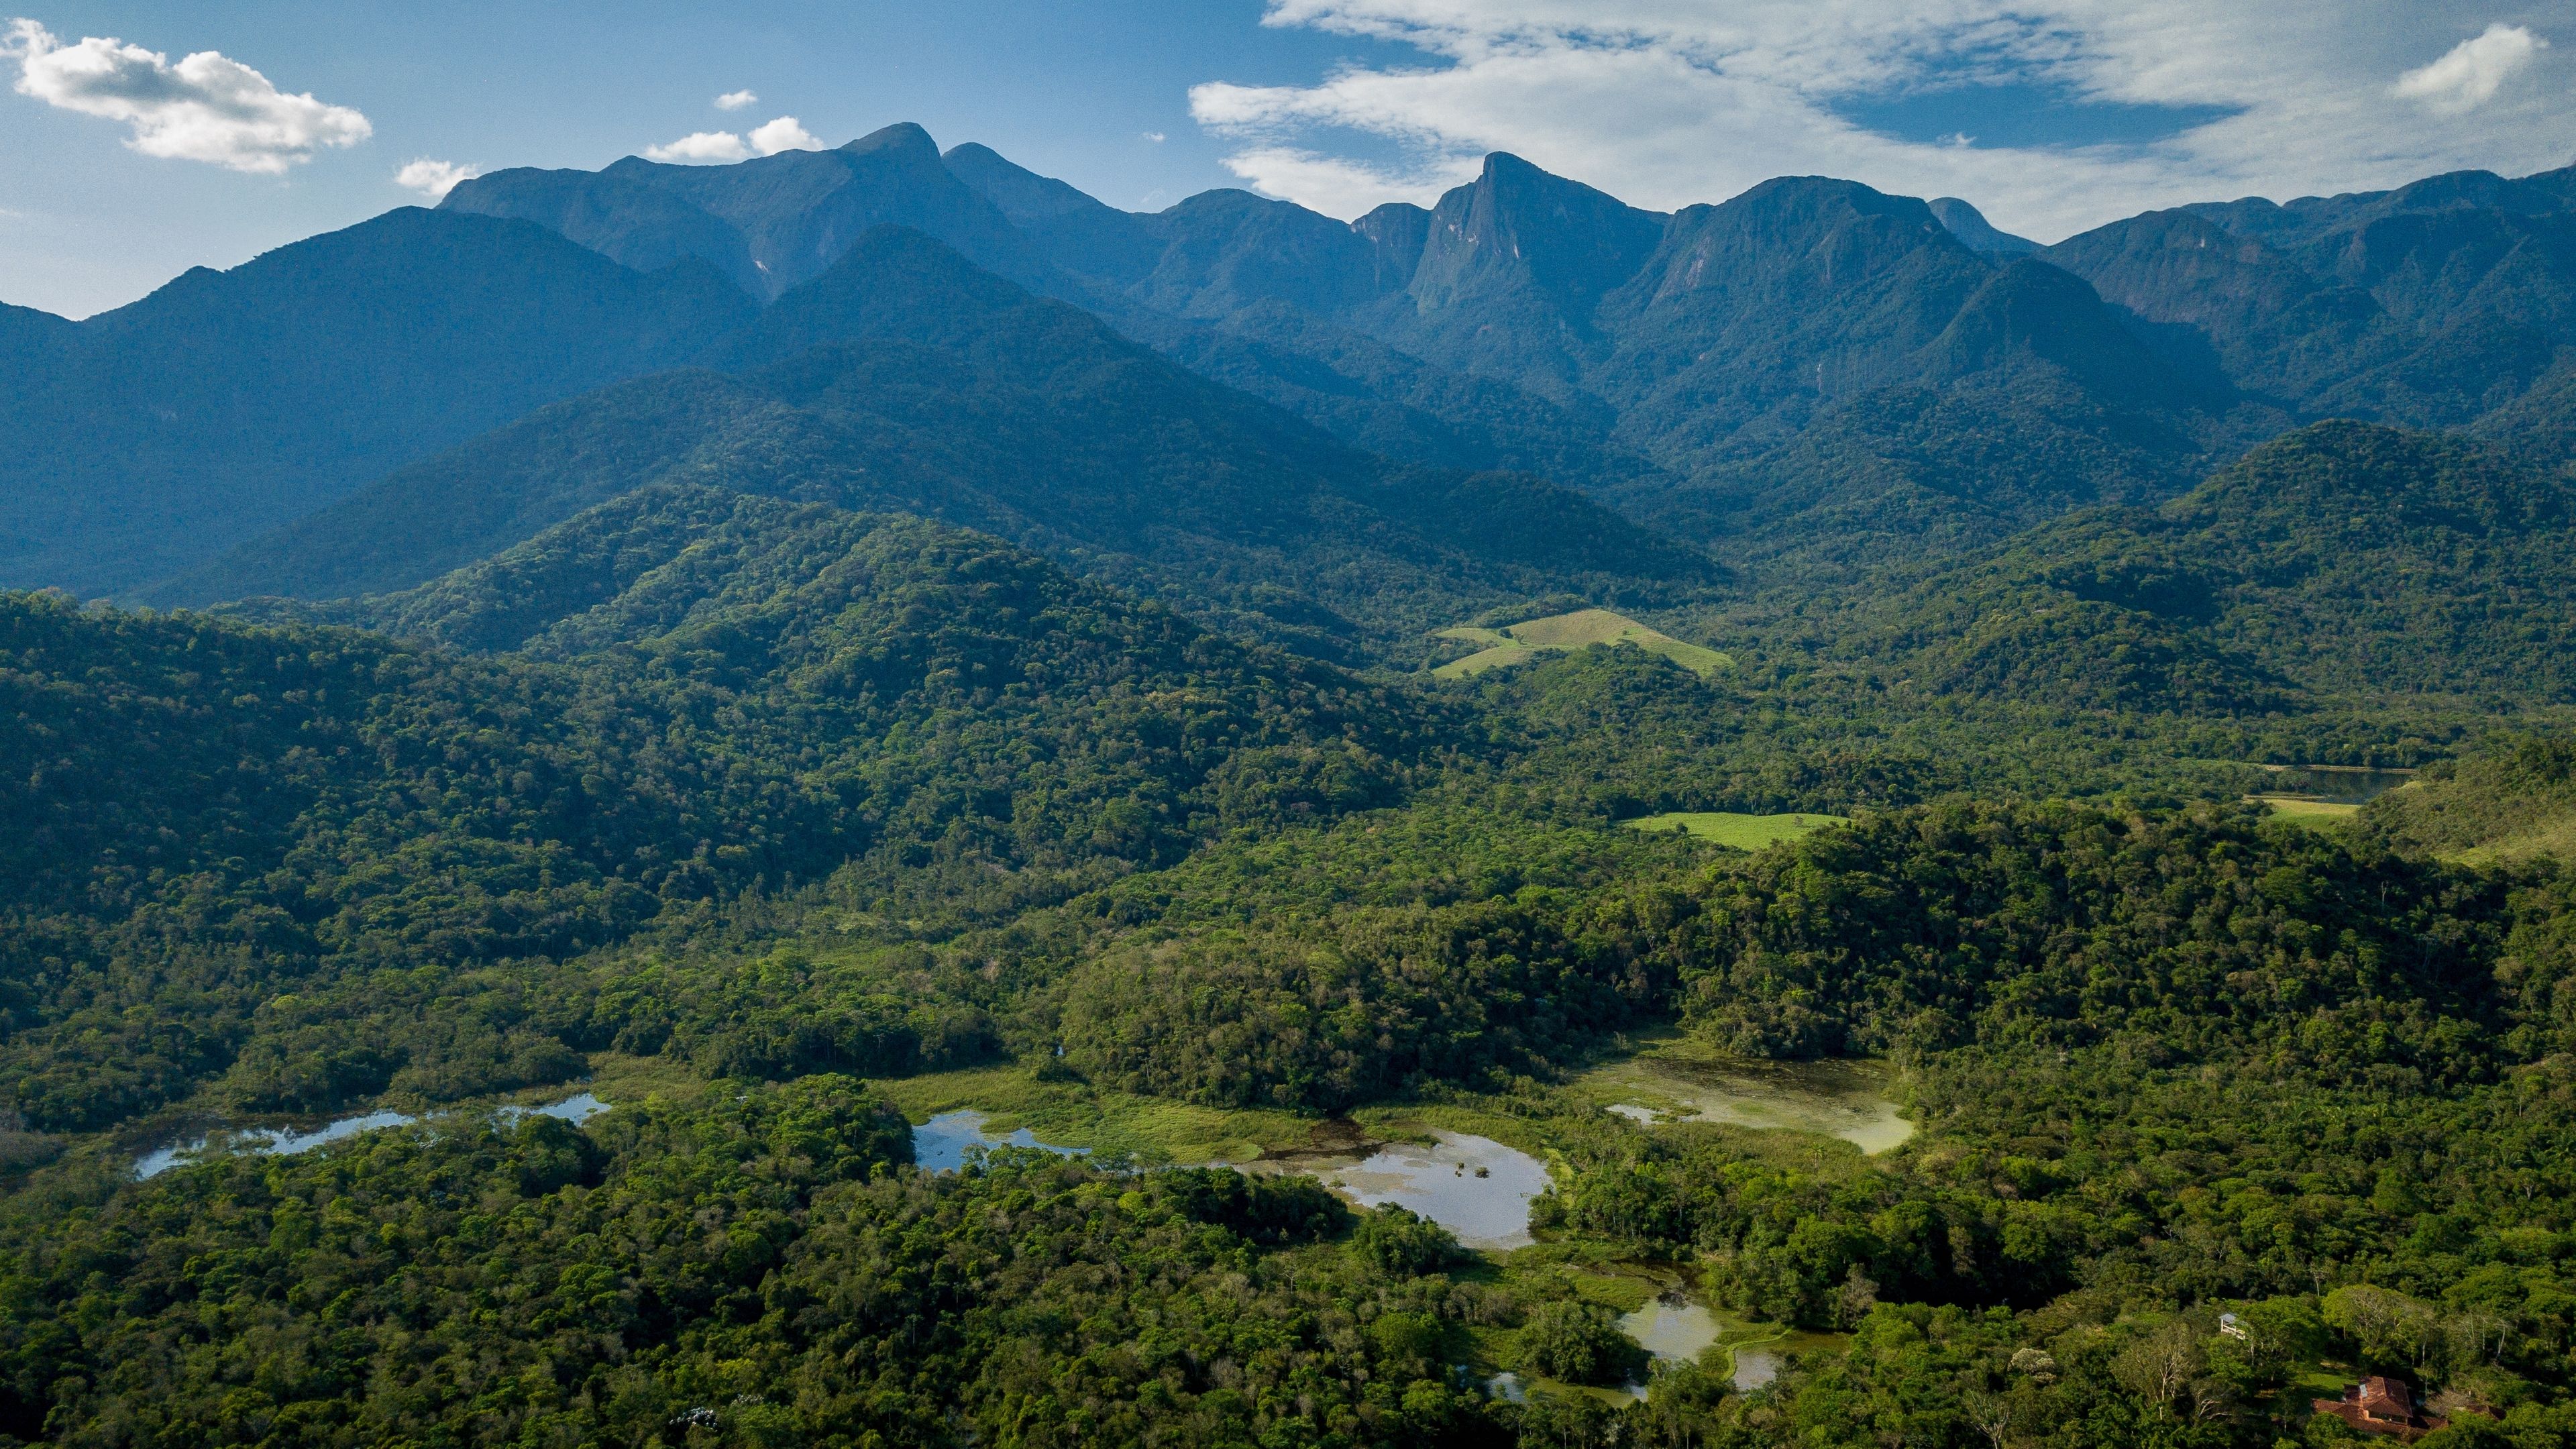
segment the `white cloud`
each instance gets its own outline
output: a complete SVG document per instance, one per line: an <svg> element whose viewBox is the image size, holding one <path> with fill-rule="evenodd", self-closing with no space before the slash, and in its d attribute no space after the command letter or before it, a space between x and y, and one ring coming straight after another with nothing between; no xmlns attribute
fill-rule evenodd
<svg viewBox="0 0 2576 1449"><path fill-rule="evenodd" d="M2396 96L2422 101L2439 114L2460 115L2491 102L2508 78L2526 68L2548 44L2525 27L2496 23L2473 39L2462 41L2436 61L2403 74L2392 90Z"/></svg>
<svg viewBox="0 0 2576 1449"><path fill-rule="evenodd" d="M89 37L67 46L35 20L12 19L0 44L0 58L19 63L15 91L61 109L123 122L131 129L126 145L144 155L204 162L246 172L273 174L310 159L319 148L353 146L371 135L370 122L356 109L322 103L310 94L284 94L260 72L211 50L189 54L174 65L166 56L113 38Z"/></svg>
<svg viewBox="0 0 2576 1449"><path fill-rule="evenodd" d="M713 104L717 109L728 111L741 110L757 102L758 96L753 90L745 89L722 94L714 99Z"/></svg>
<svg viewBox="0 0 2576 1449"><path fill-rule="evenodd" d="M747 135L751 149L763 156L773 155L792 150L820 150L825 148L821 141L806 131L794 116L780 116L754 129Z"/></svg>
<svg viewBox="0 0 2576 1449"><path fill-rule="evenodd" d="M394 178L397 185L416 191L432 201L442 200L457 184L481 174L479 167L428 158L416 158L399 168Z"/></svg>
<svg viewBox="0 0 2576 1449"><path fill-rule="evenodd" d="M730 132L696 132L670 143L648 147L643 153L646 159L658 162L693 164L736 162L750 158L751 152L740 135Z"/></svg>
<svg viewBox="0 0 2576 1449"><path fill-rule="evenodd" d="M1142 138L1152 143L1161 144L1167 140L1167 134L1161 131L1153 131L1149 130L1141 133Z"/></svg>
<svg viewBox="0 0 2576 1449"><path fill-rule="evenodd" d="M1432 57L1430 63L1345 67L1308 86L1199 85L1190 91L1194 119L1234 147L1227 163L1256 188L1347 217L1389 198L1427 202L1498 149L1659 210L1725 198L1775 174L1833 174L1909 195L1963 195L2005 229L2051 239L2150 207L2251 194L2286 196L2382 187L2445 170L2481 167L2517 174L2566 164L2576 121L2576 87L2538 33L2506 27L2530 43L2495 41L2496 29L2430 66L2447 78L2423 99L2480 97L2449 113L2390 95L2390 79L2458 38L2442 8L2408 0L2353 0L2337 5L2244 4L2244 0L1271 0L1264 23L1399 40ZM2134 142L2037 146L1874 131L1852 119L1863 103L2002 81L2106 105L2205 108L2173 133ZM2537 0L2537 11L2576 22L2576 0ZM1971 138L1998 133L1972 106L1960 115ZM2504 87L2516 67L2556 79ZM1351 134L1368 137L1364 160L1352 157Z"/></svg>
<svg viewBox="0 0 2576 1449"><path fill-rule="evenodd" d="M674 142L645 149L645 159L661 162L692 164L728 163L795 150L825 150L823 142L806 131L795 116L781 116L749 131L748 136L726 131L693 133Z"/></svg>

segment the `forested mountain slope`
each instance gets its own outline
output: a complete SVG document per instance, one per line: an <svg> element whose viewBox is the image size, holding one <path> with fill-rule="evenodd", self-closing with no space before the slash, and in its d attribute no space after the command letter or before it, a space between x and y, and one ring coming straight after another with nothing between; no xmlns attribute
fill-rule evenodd
<svg viewBox="0 0 2576 1449"><path fill-rule="evenodd" d="M174 603L273 594L320 598L397 590L490 554L615 493L660 479L933 515L1004 534L1124 578L1185 587L1257 629L1285 629L1320 654L1439 626L1496 599L1565 584L1609 591L1702 588L1715 574L1708 562L1573 494L1532 478L1399 467L1354 451L1284 413L1176 367L1068 305L1034 297L915 232L885 227L708 355L741 373L681 372L647 378L557 406L386 480L165 590Z"/></svg>
<svg viewBox="0 0 2576 1449"><path fill-rule="evenodd" d="M2576 684L2568 665L2576 615L2576 481L2507 453L2454 438L2357 423L2325 423L2262 445L2188 494L2156 510L2088 512L2032 531L1972 562L1937 573L1876 610L1878 647L1925 689L2093 708L2262 713L2303 697L2384 703L2448 697L2484 710L2567 703Z"/></svg>
<svg viewBox="0 0 2576 1449"><path fill-rule="evenodd" d="M531 223L404 208L358 226L281 248L225 273L198 268L132 305L76 323L0 324L0 517L0 580L102 593L132 589L311 510L401 463L482 432L545 402L682 361L753 313L747 298L695 262L649 276L620 266Z"/></svg>
<svg viewBox="0 0 2576 1449"><path fill-rule="evenodd" d="M2567 170L2514 180L2479 171L2432 177L2392 191L2274 203L2257 198L2149 213L2067 240L2041 255L2083 277L2136 321L2142 337L2176 360L2220 371L2237 386L2302 414L2354 416L2416 426L2461 426L2514 403L2576 343L2576 225Z"/></svg>
<svg viewBox="0 0 2576 1449"><path fill-rule="evenodd" d="M78 611L41 595L6 599L7 755L30 763L5 785L7 1074L21 1109L48 1123L100 1125L145 1109L234 1064L257 1007L282 987L430 956L454 963L562 956L618 939L686 903L858 869L897 899L1033 898L1172 857L1230 821L1332 812L1381 798L1432 729L1416 712L1324 666L1215 640L1165 610L1102 593L1028 553L932 523L701 494L701 538L659 567L574 580L541 543L417 603L421 633L484 631L478 643L548 626L554 662L467 659L359 633ZM245 1074L243 1101L309 1107L384 1088L403 1056L316 1038ZM642 525L613 517L564 531L641 549L683 527L665 515Z"/></svg>
<svg viewBox="0 0 2576 1449"><path fill-rule="evenodd" d="M2560 735L2516 733L2497 738L2458 759L2442 761L2426 769L2418 780L2369 802L2358 823L2366 836L2396 847L2488 863L2554 855L2563 862L2576 857L2576 745Z"/></svg>

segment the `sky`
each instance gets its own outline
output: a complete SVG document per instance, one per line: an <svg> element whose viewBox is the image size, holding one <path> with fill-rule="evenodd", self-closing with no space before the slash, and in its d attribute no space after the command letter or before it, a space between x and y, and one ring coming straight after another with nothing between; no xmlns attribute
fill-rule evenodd
<svg viewBox="0 0 2576 1449"><path fill-rule="evenodd" d="M945 146L975 140L1126 209L1154 210L1212 186L1245 186L1347 218L1390 199L1428 203L1502 149L1656 210L1722 200L1774 174L1833 174L1904 194L1965 196L2001 227L2051 241L2138 211L2185 201L2367 190L2473 166L2516 175L2576 163L2576 4L2329 0L1098 0L684 4L354 0L1 0L0 41L0 300L78 317L125 304L194 265L228 267L283 243L436 197L458 177L513 166L597 168L630 153L700 165L845 141L895 121L918 121Z"/></svg>

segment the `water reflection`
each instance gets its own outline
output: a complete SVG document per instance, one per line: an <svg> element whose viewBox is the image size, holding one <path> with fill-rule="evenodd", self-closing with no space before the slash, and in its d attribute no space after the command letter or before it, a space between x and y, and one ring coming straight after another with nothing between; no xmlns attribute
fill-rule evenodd
<svg viewBox="0 0 2576 1449"><path fill-rule="evenodd" d="M1776 1378L1781 1365L1778 1354L1768 1348L1744 1347L1733 1351L1734 1369L1732 1383L1737 1392L1747 1392L1766 1386Z"/></svg>
<svg viewBox="0 0 2576 1449"><path fill-rule="evenodd" d="M1676 1362L1696 1363L1704 1351L1717 1342L1724 1326L1709 1308L1672 1292L1619 1319L1619 1327L1632 1339L1658 1359Z"/></svg>
<svg viewBox="0 0 2576 1449"><path fill-rule="evenodd" d="M991 1148L1005 1146L1036 1148L1066 1156L1088 1155L1090 1148L1060 1146L1039 1141L1029 1129L1023 1128L1001 1137L989 1136L983 1129L987 1114L971 1109L958 1109L936 1115L913 1129L914 1161L925 1172L946 1172L961 1169L967 1149L977 1147Z"/></svg>
<svg viewBox="0 0 2576 1449"><path fill-rule="evenodd" d="M1361 1206L1396 1203L1450 1229L1464 1245L1475 1248L1508 1249L1529 1245L1529 1201L1550 1185L1545 1163L1489 1138L1436 1131L1434 1144L1399 1143L1386 1145L1361 1161L1317 1170L1325 1184Z"/></svg>
<svg viewBox="0 0 2576 1449"><path fill-rule="evenodd" d="M294 1155L371 1130L412 1125L422 1118L390 1109L335 1119L308 1132L283 1127L242 1129L221 1135L221 1140L206 1136L166 1145L138 1156L133 1173L137 1179L147 1179L198 1159L212 1147L218 1150L245 1151L263 1155ZM510 1105L497 1108L493 1115L506 1124L527 1116L554 1117L577 1125L609 1107L588 1090L562 1100L532 1108Z"/></svg>
<svg viewBox="0 0 2576 1449"><path fill-rule="evenodd" d="M2303 797L2335 804L2364 805L2381 794L2404 786L2418 777L2415 769L2312 766L2266 767L2265 792Z"/></svg>
<svg viewBox="0 0 2576 1449"><path fill-rule="evenodd" d="M1750 1330L1743 1321L1719 1313L1675 1290L1668 1290L1657 1299L1618 1320L1621 1330L1660 1361L1696 1364L1731 1331L1742 1334ZM1731 1350L1733 1386L1741 1392L1772 1382L1780 1368L1779 1346L1766 1340L1760 1344L1740 1346Z"/></svg>

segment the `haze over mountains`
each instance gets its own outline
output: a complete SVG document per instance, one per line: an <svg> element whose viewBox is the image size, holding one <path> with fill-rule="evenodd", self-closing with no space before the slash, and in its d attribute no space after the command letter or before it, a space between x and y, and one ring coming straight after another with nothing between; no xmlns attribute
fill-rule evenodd
<svg viewBox="0 0 2576 1449"><path fill-rule="evenodd" d="M1669 601L1720 576L1695 550L1742 565L1849 570L1984 547L2074 508L2172 498L2253 443L2316 417L2349 416L2543 445L2564 433L2576 336L2576 172L2438 177L2390 193L2152 212L2046 248L1995 231L1956 197L1926 203L1827 178L1780 178L1724 202L1655 214L1502 154L1431 208L1390 204L1350 224L1241 192L1210 192L1153 215L1125 214L971 143L942 153L918 126L895 126L842 147L704 168L628 159L599 172L503 171L462 183L435 212L401 211L219 273L196 271L133 306L77 324L15 309L0 320L0 355L25 381L0 408L0 579L185 604L266 592L322 597L416 585L644 482L682 476L759 493L913 510L996 531L1150 589L1180 578L1214 617L1273 621L1314 646L1545 588ZM1043 478L1020 464L1033 449L1059 461Z"/></svg>

